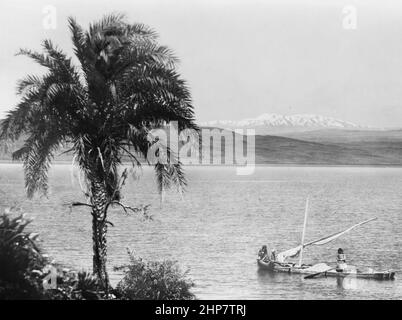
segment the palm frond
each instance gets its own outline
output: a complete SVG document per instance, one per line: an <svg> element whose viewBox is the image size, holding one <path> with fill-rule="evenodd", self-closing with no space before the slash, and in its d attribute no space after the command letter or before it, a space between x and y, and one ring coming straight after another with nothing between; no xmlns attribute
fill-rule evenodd
<svg viewBox="0 0 402 320"><path fill-rule="evenodd" d="M33 90L39 90L42 85L43 85L43 78L35 75L28 75L23 79L19 80L17 84L17 94L19 95L23 95L26 91Z"/></svg>
<svg viewBox="0 0 402 320"><path fill-rule="evenodd" d="M151 40L155 40L158 36L157 32L153 30L153 29L146 25L141 23L136 23L134 24L128 24L125 26L125 30L128 36L135 38L135 41L136 39L145 37L147 39Z"/></svg>
<svg viewBox="0 0 402 320"><path fill-rule="evenodd" d="M30 94L30 96L25 98L19 103L15 109L9 111L4 119L1 124L1 128L0 137L1 140L9 140L14 141L18 139L23 132L27 130L27 126L33 108L35 108L38 104L37 99L34 94Z"/></svg>
<svg viewBox="0 0 402 320"><path fill-rule="evenodd" d="M68 19L68 23L70 31L72 35L72 40L74 48L74 51L77 57L80 61L84 58L85 54L85 41L86 43L85 33L81 26L79 25L73 17L69 17Z"/></svg>
<svg viewBox="0 0 402 320"><path fill-rule="evenodd" d="M19 149L13 152L12 155L12 159L15 160L21 160L25 158L29 152L30 148L28 145L24 145Z"/></svg>
<svg viewBox="0 0 402 320"><path fill-rule="evenodd" d="M47 135L39 135L34 133L27 139L24 147L16 152L14 156L22 158L23 162L25 177L25 185L28 197L32 197L36 191L42 191L47 195L48 185L48 172L53 155L58 148L62 139L60 135L55 132L51 132Z"/></svg>
<svg viewBox="0 0 402 320"><path fill-rule="evenodd" d="M50 69L54 67L54 64L52 60L46 55L42 53L37 52L27 49L20 49L18 53L15 55L24 55L32 59L36 62L42 66L47 68Z"/></svg>
<svg viewBox="0 0 402 320"><path fill-rule="evenodd" d="M104 30L108 30L110 31L112 27L120 26L126 23L126 18L125 14L121 13L114 13L112 14L104 15L103 18L98 21L89 25L89 32L92 36L97 34L98 33L106 31ZM115 28L116 31L119 28Z"/></svg>
<svg viewBox="0 0 402 320"><path fill-rule="evenodd" d="M169 189L175 185L180 193L184 192L187 182L184 173L181 162L174 164L166 163L168 164L157 163L155 166L155 170L157 181L159 193L163 194L165 190Z"/></svg>

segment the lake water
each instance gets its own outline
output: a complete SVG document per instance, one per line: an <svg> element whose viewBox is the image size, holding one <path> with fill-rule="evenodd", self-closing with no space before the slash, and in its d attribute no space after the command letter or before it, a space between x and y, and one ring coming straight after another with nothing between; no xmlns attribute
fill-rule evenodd
<svg viewBox="0 0 402 320"><path fill-rule="evenodd" d="M402 280L380 281L347 278L342 281L332 278L305 280L299 275L261 273L257 271L256 254L262 244L278 250L291 248L300 242L306 197L310 195L310 208L306 236L306 240L312 240L344 229L356 223L375 216L378 220L365 225L326 245L309 248L304 254L306 263L321 262L334 263L337 247L344 248L349 263L358 266L367 266L377 269L402 269L402 168L296 167L258 167L252 176L237 176L234 167L187 167L188 189L183 198L173 192L167 194L161 206L152 170L145 167L139 180L130 180L124 191L124 202L131 205L150 204L154 221L145 221L135 216L127 216L115 208L109 215L115 226L109 229L109 253L108 260L112 280L115 284L121 276L112 272L111 267L127 263L127 247L146 260L175 259L183 269L189 269L189 274L195 283L194 293L202 299L402 299ZM92 259L91 232L91 216L86 208L74 208L72 212L63 204L84 200L74 171L67 165L54 165L50 174L51 188L49 197L27 200L23 190L24 184L22 166L15 164L0 164L0 210L18 204L34 221L30 228L40 233L44 249L58 262L77 268L91 268Z"/></svg>

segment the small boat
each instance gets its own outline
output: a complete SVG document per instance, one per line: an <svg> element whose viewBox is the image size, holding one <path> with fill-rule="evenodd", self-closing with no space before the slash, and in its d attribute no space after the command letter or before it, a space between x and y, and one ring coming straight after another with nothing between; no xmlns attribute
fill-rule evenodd
<svg viewBox="0 0 402 320"><path fill-rule="evenodd" d="M257 260L257 264L260 270L265 270L273 272L277 272L293 274L303 274L307 276L307 278L318 277L338 277L336 278L352 277L364 279L389 280L395 279L395 271L390 270L384 271L376 271L370 268L360 269L353 266L349 266L344 270L336 270L336 267L332 267L324 263L318 263L313 265L307 264L302 264L303 252L306 247L314 245L322 245L334 240L346 233L357 227L377 219L375 218L369 219L354 225L345 230L330 235L316 240L305 243L304 241L307 222L308 204L309 199L307 197L302 237L301 244L294 248L281 252L277 255L277 259L271 260L267 254L264 258L258 257ZM299 256L299 264L287 262L285 261L289 258L294 258Z"/></svg>
<svg viewBox="0 0 402 320"><path fill-rule="evenodd" d="M316 277L336 277L338 278L351 277L363 279L390 280L395 280L395 271L385 271L363 270L356 269L349 271L344 271L340 272L335 270L326 264L322 263L315 265L302 265L301 267L293 263L281 263L270 261L263 261L257 258L257 262L260 269L275 272L279 272L293 274L316 275Z"/></svg>

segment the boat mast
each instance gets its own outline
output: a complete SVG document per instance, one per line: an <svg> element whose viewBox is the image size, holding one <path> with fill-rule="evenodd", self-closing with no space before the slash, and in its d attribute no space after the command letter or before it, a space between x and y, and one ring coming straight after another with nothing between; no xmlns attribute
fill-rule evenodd
<svg viewBox="0 0 402 320"><path fill-rule="evenodd" d="M303 251L305 235L306 227L307 223L308 209L309 201L309 197L307 197L306 202L305 212L304 221L302 236L301 243L301 248L300 253L299 264L301 267L302 263L303 255Z"/></svg>

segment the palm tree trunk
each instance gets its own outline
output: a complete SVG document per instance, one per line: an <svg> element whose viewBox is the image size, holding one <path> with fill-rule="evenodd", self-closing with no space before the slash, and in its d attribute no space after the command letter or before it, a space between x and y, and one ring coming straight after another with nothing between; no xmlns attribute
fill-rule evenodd
<svg viewBox="0 0 402 320"><path fill-rule="evenodd" d="M98 277L107 295L108 293L109 281L106 267L107 257L107 239L106 241L107 229L106 217L107 213L106 210L108 198L107 197L107 192L103 181L99 180L91 182L92 194L92 221L93 243L93 273Z"/></svg>

